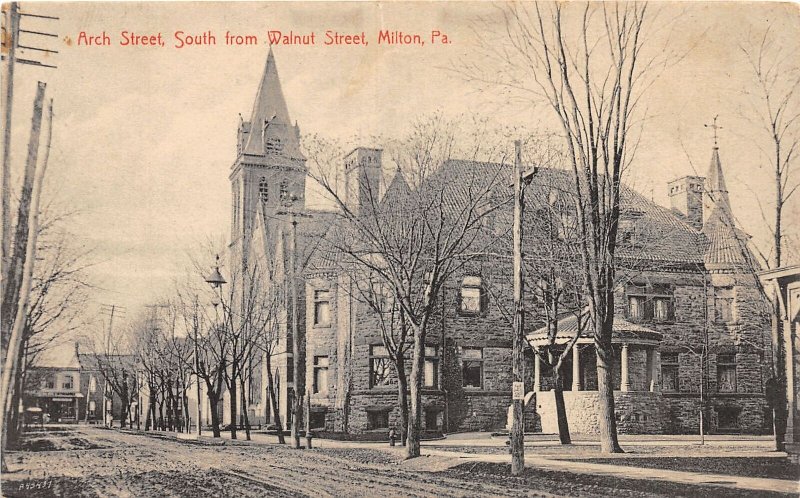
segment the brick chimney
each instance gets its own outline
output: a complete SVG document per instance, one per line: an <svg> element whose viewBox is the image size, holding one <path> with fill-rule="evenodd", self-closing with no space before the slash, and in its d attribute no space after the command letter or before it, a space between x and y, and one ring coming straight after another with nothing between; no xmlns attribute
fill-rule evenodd
<svg viewBox="0 0 800 498"><path fill-rule="evenodd" d="M684 176L668 183L668 190L671 203L671 209L683 219L687 223L697 229L701 229L703 225L703 191L705 178L698 176Z"/></svg>

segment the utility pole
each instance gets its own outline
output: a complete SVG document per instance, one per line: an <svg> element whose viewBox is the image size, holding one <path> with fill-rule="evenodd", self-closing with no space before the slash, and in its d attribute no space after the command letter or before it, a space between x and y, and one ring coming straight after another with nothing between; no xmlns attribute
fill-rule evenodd
<svg viewBox="0 0 800 498"><path fill-rule="evenodd" d="M291 427L291 434L295 449L300 449L300 424L303 411L303 397L305 393L305 368L301 348L304 344L300 337L300 332L298 324L297 268L297 217L311 217L301 212L291 209L292 203L298 198L292 195L287 205L287 210L278 212L277 215L290 215L291 233L291 241L289 277L291 282L292 348L292 354L294 381L294 397L292 410L294 414Z"/></svg>
<svg viewBox="0 0 800 498"><path fill-rule="evenodd" d="M10 202L10 159L11 125L13 97L13 80L19 24L18 2L11 2L7 9L3 48L5 48L6 67L4 82L5 82L4 103L5 112L4 121L2 167L2 223L2 256L0 260L0 268L4 289L7 282L7 272L10 255L10 237L11 231Z"/></svg>
<svg viewBox="0 0 800 498"><path fill-rule="evenodd" d="M56 34L20 28L20 21L22 17L36 18L50 20L58 20L58 17L25 13L20 13L18 2L12 2L3 8L6 14L5 24L3 28L3 58L6 62L3 82L5 86L3 95L4 119L2 169L2 187L0 205L2 216L0 220L2 239L0 243L0 274L3 285L3 293L8 280L8 276L11 254L11 223L10 204L11 190L10 159L12 116L14 81L14 68L17 63L49 68L56 68L56 66L29 59L17 58L16 53L17 48L50 54L58 54L57 50L30 45L24 45L20 43L19 38L20 33L25 33L31 36L39 36L58 39Z"/></svg>
<svg viewBox="0 0 800 498"><path fill-rule="evenodd" d="M523 178L521 159L521 141L515 140L514 196L513 239L513 283L514 305L513 327L512 374L513 386L512 390L513 396L513 420L511 429L510 446L512 458L511 475L520 475L524 469L524 360L523 356L524 342L524 321L522 247L522 223L524 203Z"/></svg>

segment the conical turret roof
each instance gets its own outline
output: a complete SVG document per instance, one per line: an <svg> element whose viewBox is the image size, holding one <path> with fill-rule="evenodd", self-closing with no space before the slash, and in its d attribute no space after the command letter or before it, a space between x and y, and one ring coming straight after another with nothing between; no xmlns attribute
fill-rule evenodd
<svg viewBox="0 0 800 498"><path fill-rule="evenodd" d="M721 163L718 146L714 146L705 188L705 209L708 214L702 230L707 240L707 244L704 259L706 267L710 269L724 270L747 269L754 262L747 246L747 236L736 227L730 204L728 192Z"/></svg>

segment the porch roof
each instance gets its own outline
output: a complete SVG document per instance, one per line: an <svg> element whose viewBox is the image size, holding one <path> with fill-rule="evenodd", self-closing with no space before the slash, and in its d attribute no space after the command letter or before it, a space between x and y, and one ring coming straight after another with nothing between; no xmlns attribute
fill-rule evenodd
<svg viewBox="0 0 800 498"><path fill-rule="evenodd" d="M621 317L614 317L612 343L657 344L661 342L663 334L642 325L631 322ZM555 340L555 344L563 344L569 342L581 330L578 342L583 343L592 342L593 338L588 324L589 312L583 312L580 317L580 323L576 314L571 314L557 321L557 332ZM528 342L537 346L545 346L548 341L548 327L544 326L527 335Z"/></svg>

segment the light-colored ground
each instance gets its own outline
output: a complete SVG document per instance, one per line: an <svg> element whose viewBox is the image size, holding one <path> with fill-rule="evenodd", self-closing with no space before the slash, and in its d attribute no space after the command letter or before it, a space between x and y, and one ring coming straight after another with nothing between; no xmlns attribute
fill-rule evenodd
<svg viewBox="0 0 800 498"><path fill-rule="evenodd" d="M3 496L377 496L486 496L555 495L654 496L709 494L714 495L758 496L769 491L798 495L798 483L779 479L765 479L620 466L612 463L581 462L574 459L600 456L594 441L580 441L566 451L547 436L532 436L526 443L526 465L541 472L523 479L498 476L493 469L489 474L474 474L470 471L485 464L510 462L504 438L482 433L452 435L444 440L423 443L423 458L403 461L403 447L390 448L387 443L357 443L316 439L313 451L300 451L278 446L276 437L254 433L252 441L230 441L227 433L221 442L189 435L164 434L156 437L86 426L74 427L41 436L60 451L24 451L7 453L9 465L20 472L3 475ZM668 454L716 456L742 455L763 458L781 458L770 450L769 438L711 438L703 447L684 437L644 438L623 438L623 446L650 456Z"/></svg>

